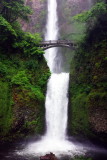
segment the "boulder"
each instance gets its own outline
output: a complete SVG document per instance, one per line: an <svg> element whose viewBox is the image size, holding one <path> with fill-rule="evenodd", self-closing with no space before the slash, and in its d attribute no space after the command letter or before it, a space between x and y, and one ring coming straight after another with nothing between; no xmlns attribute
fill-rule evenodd
<svg viewBox="0 0 107 160"><path fill-rule="evenodd" d="M40 160L58 160L56 156L54 155L56 154L51 153L49 154L44 155L46 156L42 156L41 155Z"/></svg>

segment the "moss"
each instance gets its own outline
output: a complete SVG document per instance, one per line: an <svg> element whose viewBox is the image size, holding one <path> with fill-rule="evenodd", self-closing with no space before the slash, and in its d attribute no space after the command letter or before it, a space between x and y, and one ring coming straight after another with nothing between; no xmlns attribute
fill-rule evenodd
<svg viewBox="0 0 107 160"><path fill-rule="evenodd" d="M72 132L73 133L77 134L79 132L83 132L85 134L90 134L88 133L89 131L89 123L88 119L89 117L88 113L87 98L87 94L85 93L79 93L79 94L72 96L71 101L71 108L72 106L71 113L71 120L70 125Z"/></svg>
<svg viewBox="0 0 107 160"><path fill-rule="evenodd" d="M92 158L89 158L81 156L82 157L77 156L71 160L92 160Z"/></svg>
<svg viewBox="0 0 107 160"><path fill-rule="evenodd" d="M72 60L71 72L70 91L70 112L69 117L71 116L70 120L69 121L71 130L72 129L72 134L80 134L81 133L85 135L88 135L95 138L96 137L103 142L107 140L107 136L105 136L107 132L107 128L106 125L107 121L106 117L107 113L107 85L106 81L107 81L106 71L107 65L106 60L106 56L107 50L106 41L105 37L101 34L97 36L97 41L95 37L90 37L91 41L88 39L90 35L91 34L95 34L93 30L96 30L97 26L87 35L88 38L81 42L81 43L78 48L78 49L75 53L74 57Z"/></svg>
<svg viewBox="0 0 107 160"><path fill-rule="evenodd" d="M96 109L96 113L99 109L100 111L100 113L103 114L103 111L106 113L107 107L107 92L102 91L98 90L93 90L93 92L92 90L88 96L88 103L89 109L91 112ZM103 116L103 118L105 118L104 115ZM100 115L99 119L101 117Z"/></svg>
<svg viewBox="0 0 107 160"><path fill-rule="evenodd" d="M43 132L44 130L45 108L44 108L46 88L47 81L49 77L50 73L46 64L46 63L43 56L39 59L34 59L34 57L33 56L28 59L29 58L24 58L20 55L15 55L9 54L11 55L3 56L1 53L1 64L5 67L1 70L2 72L0 75L1 76L0 87L1 87L0 94L0 141L6 141L10 139L11 140L15 138L18 138L32 133L39 134Z"/></svg>
<svg viewBox="0 0 107 160"><path fill-rule="evenodd" d="M0 134L4 136L5 135L8 133L11 128L12 123L13 119L12 110L12 101L10 88L8 84L9 83L3 82L0 81L0 89L1 87L0 92Z"/></svg>
<svg viewBox="0 0 107 160"><path fill-rule="evenodd" d="M39 132L39 134L42 132L43 128L43 120L41 124L41 119L42 119L41 115L39 116L37 118L36 117L34 121L34 119L31 121L25 121L25 123L23 127L23 129L29 131L29 133L34 133L38 134Z"/></svg>

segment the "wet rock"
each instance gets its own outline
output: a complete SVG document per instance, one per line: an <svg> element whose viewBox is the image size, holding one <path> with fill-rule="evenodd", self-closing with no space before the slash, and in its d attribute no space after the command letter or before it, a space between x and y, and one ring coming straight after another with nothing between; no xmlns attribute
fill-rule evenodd
<svg viewBox="0 0 107 160"><path fill-rule="evenodd" d="M33 14L29 16L29 23L27 23L24 21L21 22L22 26L22 29L25 31L29 31L33 33L38 32L42 32L43 30L44 27L45 29L46 16L46 12L47 14L46 9L46 1L36 0L31 0L33 1L29 0L26 0L26 1L25 5L30 6L33 12Z"/></svg>
<svg viewBox="0 0 107 160"><path fill-rule="evenodd" d="M54 155L56 154L51 153L49 154L44 155L46 156L42 156L41 155L40 160L58 160L56 156Z"/></svg>

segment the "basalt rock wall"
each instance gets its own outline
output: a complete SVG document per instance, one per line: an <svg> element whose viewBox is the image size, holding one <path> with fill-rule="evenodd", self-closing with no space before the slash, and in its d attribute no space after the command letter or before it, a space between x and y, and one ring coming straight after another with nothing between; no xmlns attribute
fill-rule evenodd
<svg viewBox="0 0 107 160"><path fill-rule="evenodd" d="M46 22L47 6L47 1L45 0L26 0L25 3L25 5L27 5L31 7L33 14L29 16L29 21L27 23L23 21L21 22L22 26L22 29L25 31L30 31L32 33L38 32L42 34L43 36L45 29Z"/></svg>
<svg viewBox="0 0 107 160"><path fill-rule="evenodd" d="M106 92L103 86L103 83L105 84L105 80L102 81L101 79L105 79L106 72L105 68L106 62L104 60L106 47L102 46L99 50L97 47L97 55L95 49L96 44L92 43L94 44L88 48L89 56L90 54L89 58L87 54L87 49L80 54L78 50L76 52L81 55L76 55L75 51L74 51L65 48L62 52L64 56L65 71L69 72L70 70L70 78L69 101L69 109L68 132L69 134L80 135L88 136L92 138L96 138L102 141L103 141L107 140L107 121L106 117L107 113L106 107L107 103L106 98ZM58 10L59 22L60 38L63 39L67 39L73 41L77 43L81 43L81 38L82 40L85 30L85 23L79 23L72 20L73 16L88 10L94 5L96 1L89 0L83 1L85 0L58 0ZM102 86L96 89L96 85ZM96 65L99 64L99 66ZM86 58L85 56L86 53ZM90 56L90 61L89 59Z"/></svg>

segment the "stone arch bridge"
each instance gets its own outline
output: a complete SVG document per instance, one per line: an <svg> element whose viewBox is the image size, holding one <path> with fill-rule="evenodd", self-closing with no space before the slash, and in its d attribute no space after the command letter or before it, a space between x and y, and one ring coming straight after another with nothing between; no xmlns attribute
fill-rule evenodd
<svg viewBox="0 0 107 160"><path fill-rule="evenodd" d="M44 50L55 47L66 47L72 49L72 50L76 48L77 46L77 44L68 40L51 40L47 41L44 41L40 42L37 46L43 49Z"/></svg>

